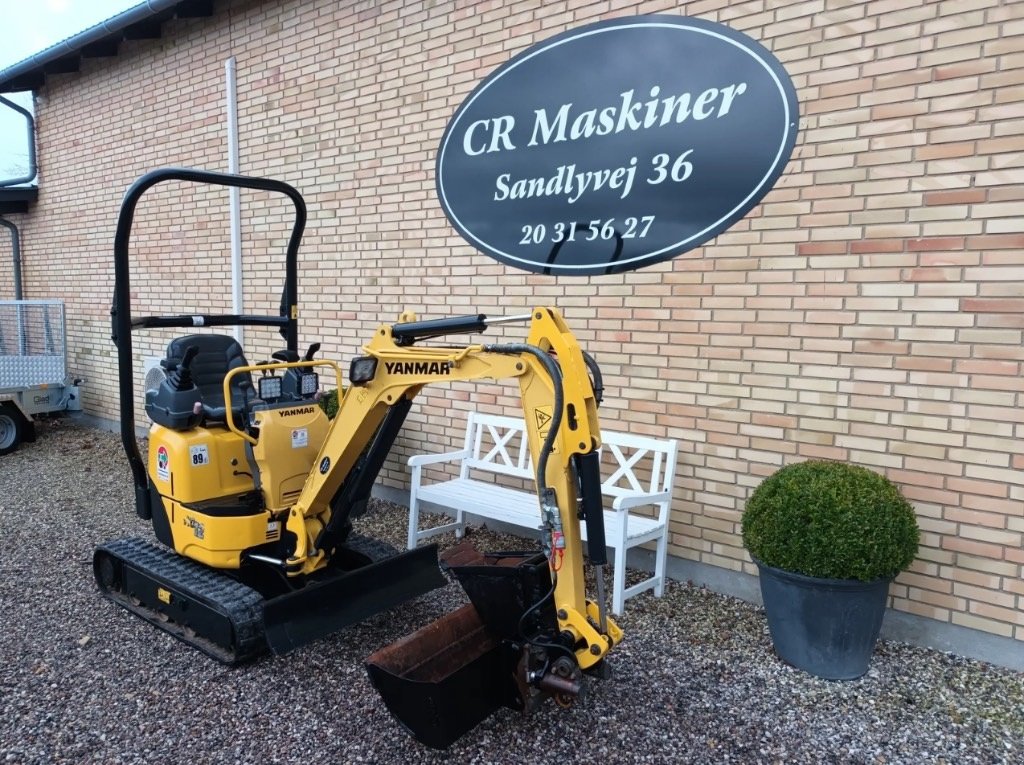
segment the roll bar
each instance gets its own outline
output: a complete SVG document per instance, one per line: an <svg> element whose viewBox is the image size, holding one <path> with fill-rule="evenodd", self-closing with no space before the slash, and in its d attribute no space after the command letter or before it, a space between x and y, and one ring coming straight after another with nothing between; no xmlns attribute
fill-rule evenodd
<svg viewBox="0 0 1024 765"><path fill-rule="evenodd" d="M143 518L149 518L148 479L135 436L134 381L131 334L134 329L157 327L249 326L273 326L281 328L288 350L298 352L297 295L297 253L306 222L306 208L303 198L295 188L280 181L187 168L161 168L143 175L128 188L121 204L114 241L115 276L113 302L111 310L112 338L118 351L121 438L132 472L136 495L136 512ZM295 219L286 252L286 271L281 315L208 314L204 315L150 316L132 319L130 302L129 243L136 206L144 193L153 186L166 181L178 181L262 190L283 194L291 199L295 208Z"/></svg>

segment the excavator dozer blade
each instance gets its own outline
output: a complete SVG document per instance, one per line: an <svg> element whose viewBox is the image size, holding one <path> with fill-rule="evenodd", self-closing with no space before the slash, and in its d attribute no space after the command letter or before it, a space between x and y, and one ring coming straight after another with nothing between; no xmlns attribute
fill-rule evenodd
<svg viewBox="0 0 1024 765"><path fill-rule="evenodd" d="M526 706L524 691L516 677L522 652L518 639L521 617L537 602L551 582L544 556L509 554L483 556L464 543L445 556L472 602L369 656L366 663L370 678L392 715L421 744L443 750L502 706L523 711Z"/></svg>
<svg viewBox="0 0 1024 765"><path fill-rule="evenodd" d="M264 625L267 644L275 654L283 654L326 636L348 625L355 623L447 584L438 566L436 545L429 545L308 585L300 590L270 599L264 603Z"/></svg>

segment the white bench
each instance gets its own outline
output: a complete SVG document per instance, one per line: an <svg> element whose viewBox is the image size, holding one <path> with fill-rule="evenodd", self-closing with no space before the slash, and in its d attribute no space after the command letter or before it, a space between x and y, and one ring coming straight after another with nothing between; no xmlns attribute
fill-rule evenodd
<svg viewBox="0 0 1024 765"><path fill-rule="evenodd" d="M412 467L408 548L416 548L418 541L453 529L459 538L464 534L466 514L537 531L541 522L535 479L522 419L473 413L469 415L464 446L460 451L441 454L412 456L407 463ZM612 613L622 614L625 599L652 588L657 597L664 593L668 527L678 442L601 430L602 475L602 495L609 501L604 512L606 543L614 549ZM626 589L625 585L625 558L628 548L656 541L654 576ZM419 525L420 504L426 502L455 510L455 522L420 530ZM423 484L423 467L452 461L460 466L458 477L432 484ZM647 515L633 512L640 507L654 508ZM518 480L505 480L506 486L495 481L503 476ZM586 541L586 525L581 523L581 533Z"/></svg>

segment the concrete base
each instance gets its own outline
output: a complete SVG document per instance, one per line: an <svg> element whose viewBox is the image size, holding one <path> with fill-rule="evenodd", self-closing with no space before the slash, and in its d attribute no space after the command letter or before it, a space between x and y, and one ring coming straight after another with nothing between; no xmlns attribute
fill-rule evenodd
<svg viewBox="0 0 1024 765"><path fill-rule="evenodd" d="M116 433L120 433L120 422L116 420L112 420L89 414L83 411L73 413L72 418L75 422L83 425L89 427L108 432ZM139 437L145 436L148 431L142 428L136 427L136 432Z"/></svg>
<svg viewBox="0 0 1024 765"><path fill-rule="evenodd" d="M897 641L963 656L1024 672L1024 642L887 608L881 631L881 639ZM690 582L696 585L761 606L762 602L759 581L756 576L702 563L670 556L667 561L667 575L673 580ZM654 555L652 551L634 548L627 554L627 563L631 567L650 572L654 570ZM408 507L409 498L407 491L377 485L374 490L374 496ZM518 527L503 528L488 520L488 528L523 536L524 530ZM425 505L427 511L447 514L444 509Z"/></svg>

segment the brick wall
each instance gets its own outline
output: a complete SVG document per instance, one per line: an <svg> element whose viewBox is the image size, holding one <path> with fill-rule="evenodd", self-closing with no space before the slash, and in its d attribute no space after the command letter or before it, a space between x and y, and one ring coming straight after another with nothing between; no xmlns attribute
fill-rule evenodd
<svg viewBox="0 0 1024 765"><path fill-rule="evenodd" d="M428 318L463 312L514 313L537 304L556 304L604 369L608 388L602 418L612 427L681 439L670 551L676 556L754 573L738 537L741 509L753 485L784 463L815 457L852 460L888 474L915 504L924 534L919 559L893 586L893 605L900 610L1024 641L1024 458L1019 447L1024 430L1024 216L1024 3L1014 0L860 0L637 2L256 2L219 2L213 19L170 22L161 41L125 43L116 59L87 61L81 74L50 77L38 100L41 199L23 226L27 296L67 299L73 371L89 379L83 402L91 413L117 418L114 350L108 339L114 223L123 189L144 171L171 163L224 169L223 61L238 59L242 172L290 181L305 194L311 214L302 252L302 342L324 341L323 355L347 362L376 325L409 308ZM803 128L788 170L758 208L709 246L637 273L569 280L515 272L478 254L454 234L435 201L432 163L447 120L470 89L496 66L535 41L589 21L639 12L671 12L727 23L761 41L782 61L798 86ZM140 208L134 247L137 312L228 310L227 193L173 186L151 192ZM466 410L501 411L514 404L514 390L502 385L460 385L425 392L383 476L391 486L406 485L405 457L457 442ZM274 310L289 219L287 203L247 192L243 196L247 311ZM248 332L249 358L265 358L275 343L269 333ZM167 338L156 334L137 354L153 353Z"/></svg>

